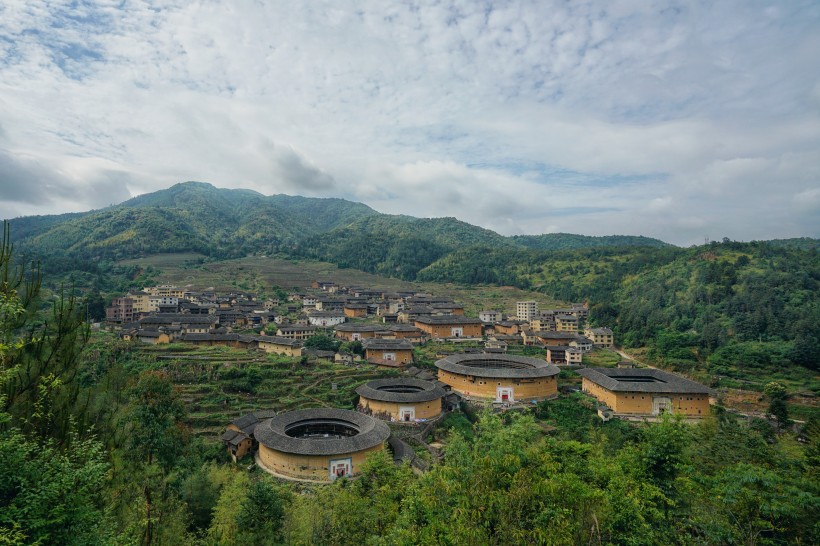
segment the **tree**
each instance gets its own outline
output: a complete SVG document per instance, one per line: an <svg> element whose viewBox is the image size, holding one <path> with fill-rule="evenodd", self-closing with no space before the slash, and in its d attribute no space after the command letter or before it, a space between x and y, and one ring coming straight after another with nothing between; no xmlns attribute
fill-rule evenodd
<svg viewBox="0 0 820 546"><path fill-rule="evenodd" d="M82 347L87 340L88 329L83 327L83 320L78 303L70 291L57 294L51 305L51 314L40 313L41 295L41 277L38 265L15 262L8 226L4 221L3 239L0 243L0 411L8 413L24 432L34 431L44 437L53 436L59 441L65 441L70 430L71 411L78 394L77 384L73 380L76 373Z"/></svg>
<svg viewBox="0 0 820 546"><path fill-rule="evenodd" d="M244 499L241 504L241 509L237 517L237 523L239 530L239 542L253 544L264 544L277 543L280 539L288 496L282 488L275 487L267 478L262 477L251 484Z"/></svg>
<svg viewBox="0 0 820 546"><path fill-rule="evenodd" d="M327 334L316 334L305 340L304 347L327 351L337 351L340 345L340 341L336 340Z"/></svg>
<svg viewBox="0 0 820 546"><path fill-rule="evenodd" d="M168 491L167 475L173 468L189 439L188 432L182 421L186 411L166 374L154 371L146 371L139 375L136 383L128 391L129 398L122 429L125 436L125 457L130 462L129 469L131 476L141 476L132 482L140 484L144 514L140 519L140 542L148 546L158 541L157 526L164 520L179 521L175 514L179 512L178 502Z"/></svg>
<svg viewBox="0 0 820 546"><path fill-rule="evenodd" d="M102 445L93 438L84 438L76 432L70 411L71 398L69 389L82 337L72 298L60 298L53 305L51 321L41 322L37 315L40 290L39 268L15 264L8 226L4 221L3 239L0 243L0 432L0 543L106 544L112 540L112 529L102 493L109 469Z"/></svg>
<svg viewBox="0 0 820 546"><path fill-rule="evenodd" d="M770 400L768 412L773 415L781 426L787 426L790 422L788 408L786 402L788 396L785 386L778 382L769 382L764 387L764 393Z"/></svg>
<svg viewBox="0 0 820 546"><path fill-rule="evenodd" d="M102 445L95 438L83 439L74 433L69 448L61 448L51 439L42 443L29 439L15 427L4 433L0 441L0 544L6 544L2 536L15 533L25 537L25 542L31 544L102 544L113 543L113 523L106 508L104 488L109 477L109 465Z"/></svg>

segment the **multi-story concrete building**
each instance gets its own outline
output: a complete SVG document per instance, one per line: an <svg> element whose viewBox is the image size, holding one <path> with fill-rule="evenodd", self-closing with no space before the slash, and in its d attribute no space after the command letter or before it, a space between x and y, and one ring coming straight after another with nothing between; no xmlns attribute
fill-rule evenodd
<svg viewBox="0 0 820 546"><path fill-rule="evenodd" d="M521 301L517 302L516 307L516 315L519 320L529 321L537 317L538 313L538 305L536 301L531 300L529 301Z"/></svg>

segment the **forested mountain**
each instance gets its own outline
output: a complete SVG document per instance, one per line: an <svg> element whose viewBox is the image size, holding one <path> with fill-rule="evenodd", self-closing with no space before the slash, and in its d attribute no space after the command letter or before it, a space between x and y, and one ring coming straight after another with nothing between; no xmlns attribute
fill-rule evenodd
<svg viewBox="0 0 820 546"><path fill-rule="evenodd" d="M426 219L378 213L365 205L340 199L324 199L282 195L266 196L250 190L218 189L207 183L185 182L164 190L136 197L118 205L95 211L51 216L24 217L12 220L12 236L22 251L46 260L45 268L61 270L68 263L110 261L157 253L196 252L220 259L256 254L280 253L324 260L343 266L411 279L422 269L453 252L466 247L562 249L596 246L664 246L663 242L649 238L624 236L598 237L564 234L510 237L451 218Z"/></svg>
<svg viewBox="0 0 820 546"><path fill-rule="evenodd" d="M217 189L206 183L189 182L176 185L169 189L137 197L116 206L80 214L23 218L12 220L12 236L24 250L48 257L62 256L85 259L119 259L166 252L199 252L219 258L242 256L251 253L266 253L275 252L309 236L377 213L365 205L338 199L313 199L280 195L267 196L248 190ZM23 233L17 233L19 223Z"/></svg>

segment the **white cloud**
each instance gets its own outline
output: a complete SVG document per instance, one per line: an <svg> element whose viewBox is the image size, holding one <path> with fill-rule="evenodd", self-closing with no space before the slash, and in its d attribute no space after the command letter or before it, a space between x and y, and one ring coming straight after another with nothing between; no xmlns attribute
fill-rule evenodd
<svg viewBox="0 0 820 546"><path fill-rule="evenodd" d="M581 3L514 1L485 4L465 0L417 6L370 1L351 8L334 3L152 1L43 4L8 0L0 8L0 137L6 180L0 180L0 215L80 210L191 179L261 191L361 199L379 210L425 216L452 216L504 232L641 233L684 244L725 236L742 239L818 234L818 222L797 196L816 188L820 174L820 111L818 104L820 12L813 3L744 2ZM11 180L28 180L23 190Z"/></svg>

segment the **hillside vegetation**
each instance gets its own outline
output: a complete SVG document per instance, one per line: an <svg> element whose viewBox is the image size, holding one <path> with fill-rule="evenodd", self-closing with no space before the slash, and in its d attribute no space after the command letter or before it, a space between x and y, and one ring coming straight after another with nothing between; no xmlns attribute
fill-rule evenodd
<svg viewBox="0 0 820 546"><path fill-rule="evenodd" d="M470 246L498 248L579 248L591 246L663 246L663 241L641 237L591 237L563 234L520 237L504 237L492 231L451 218L424 219L407 216L381 214L362 204L339 199L322 199L283 195L265 196L254 191L219 189L205 183L185 182L164 190L136 197L116 206L85 213L19 218L12 221L12 235L20 250L46 260L45 267L54 273L65 269L62 259L107 262L160 253L197 252L218 260L252 255L284 254L323 260L343 266L412 280L420 270L458 249Z"/></svg>
<svg viewBox="0 0 820 546"><path fill-rule="evenodd" d="M99 290L114 290L147 280L139 268L113 265L119 260L160 253L196 252L209 261L253 255L307 258L404 280L508 286L537 291L553 300L590 302L592 324L612 326L618 341L627 347L647 347L650 360L716 384L761 388L767 379L779 378L816 396L820 329L820 266L815 239L804 238L762 242L739 243L726 240L692 248L678 248L651 238L627 236L594 237L566 234L509 237L451 218L424 219L380 214L364 205L337 199L316 199L278 195L269 197L247 190L222 190L208 184L188 182L99 211L55 217L22 218L12 221L12 233L22 251L42 259L48 274L73 272L72 282Z"/></svg>

